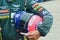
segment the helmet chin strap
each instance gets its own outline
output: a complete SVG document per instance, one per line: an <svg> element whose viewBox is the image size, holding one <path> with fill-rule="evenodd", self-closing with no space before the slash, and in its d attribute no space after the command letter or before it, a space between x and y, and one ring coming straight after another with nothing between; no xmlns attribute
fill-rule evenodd
<svg viewBox="0 0 60 40"><path fill-rule="evenodd" d="M14 2L16 0L5 0L8 2Z"/></svg>

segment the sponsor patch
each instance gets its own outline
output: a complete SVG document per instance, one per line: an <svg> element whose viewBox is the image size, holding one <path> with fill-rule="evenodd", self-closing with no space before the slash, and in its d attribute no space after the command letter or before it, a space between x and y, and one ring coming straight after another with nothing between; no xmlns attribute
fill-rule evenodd
<svg viewBox="0 0 60 40"><path fill-rule="evenodd" d="M12 4L13 7L20 7L20 5L18 5Z"/></svg>
<svg viewBox="0 0 60 40"><path fill-rule="evenodd" d="M43 10L45 11L42 11L43 15L45 15L49 13L47 10Z"/></svg>
<svg viewBox="0 0 60 40"><path fill-rule="evenodd" d="M33 8L39 5L37 4L39 3L36 3L32 5Z"/></svg>
<svg viewBox="0 0 60 40"><path fill-rule="evenodd" d="M0 19L4 19L9 18L9 13L0 13Z"/></svg>
<svg viewBox="0 0 60 40"><path fill-rule="evenodd" d="M15 12L19 10L20 9L20 5L18 5L12 4L12 6L11 10Z"/></svg>
<svg viewBox="0 0 60 40"><path fill-rule="evenodd" d="M43 8L39 8L38 11L41 12L39 11L43 10Z"/></svg>
<svg viewBox="0 0 60 40"><path fill-rule="evenodd" d="M0 16L0 20L1 19L9 18L9 16Z"/></svg>
<svg viewBox="0 0 60 40"><path fill-rule="evenodd" d="M6 13L10 11L7 9L3 9L5 10L0 10L0 13Z"/></svg>
<svg viewBox="0 0 60 40"><path fill-rule="evenodd" d="M37 6L33 9L36 10L41 6Z"/></svg>

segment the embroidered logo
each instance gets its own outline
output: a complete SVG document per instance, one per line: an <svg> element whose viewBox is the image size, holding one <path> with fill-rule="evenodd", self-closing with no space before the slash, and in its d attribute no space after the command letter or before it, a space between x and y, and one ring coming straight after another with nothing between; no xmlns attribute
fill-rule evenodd
<svg viewBox="0 0 60 40"><path fill-rule="evenodd" d="M11 4L15 7L20 7L20 5Z"/></svg>
<svg viewBox="0 0 60 40"><path fill-rule="evenodd" d="M7 9L3 9L5 10L0 10L0 13L6 13L10 11Z"/></svg>

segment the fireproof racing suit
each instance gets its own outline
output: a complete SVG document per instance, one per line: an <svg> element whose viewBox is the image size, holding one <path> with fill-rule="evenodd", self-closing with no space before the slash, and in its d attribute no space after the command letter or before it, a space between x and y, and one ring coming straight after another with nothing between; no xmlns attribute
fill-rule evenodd
<svg viewBox="0 0 60 40"><path fill-rule="evenodd" d="M52 25L53 20L53 16L49 13L51 12L49 12L44 8L38 4L38 3L33 0L9 0L11 1L7 0L0 0L0 26L2 29L1 33L2 31L2 40L24 40L23 37L23 35L21 35L17 32L16 32L14 23L13 22L13 14L19 11L25 11L29 13L33 13L40 16L43 20L42 24L41 25L37 27L37 29L40 33L41 36L44 36L49 32Z"/></svg>

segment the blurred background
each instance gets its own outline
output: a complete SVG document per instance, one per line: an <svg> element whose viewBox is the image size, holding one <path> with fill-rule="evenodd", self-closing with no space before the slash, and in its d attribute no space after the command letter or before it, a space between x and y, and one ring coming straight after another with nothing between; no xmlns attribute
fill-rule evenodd
<svg viewBox="0 0 60 40"><path fill-rule="evenodd" d="M45 8L50 11L54 18L53 24L51 28L49 33L44 37L41 37L37 40L60 40L60 30L59 32L60 28L60 16L59 18L60 14L60 7L59 3L60 5L60 0L34 0L40 3L39 4ZM0 40L1 40L1 32L0 34ZM1 31L1 27L0 29Z"/></svg>
<svg viewBox="0 0 60 40"><path fill-rule="evenodd" d="M49 0L51 1L41 2L40 5L44 7L48 10L50 11L54 18L53 24L49 33L44 37L40 37L39 40L60 40L60 0Z"/></svg>

